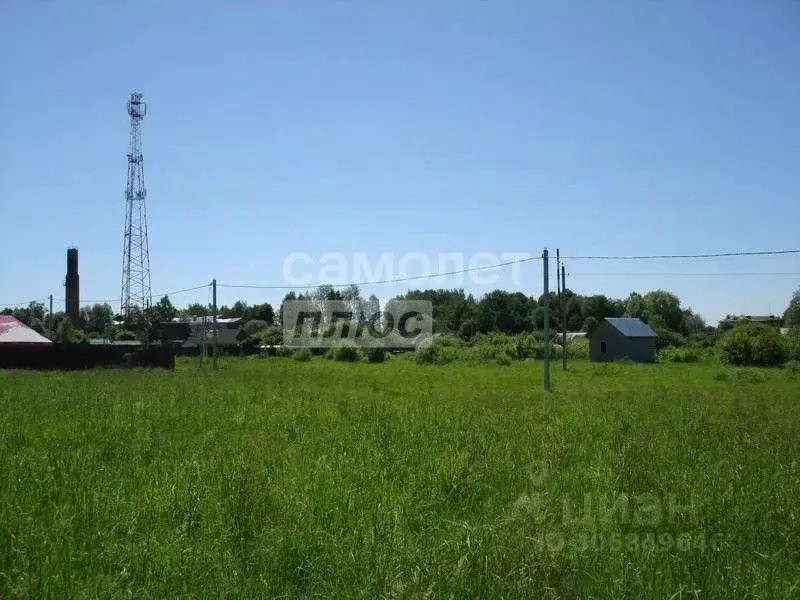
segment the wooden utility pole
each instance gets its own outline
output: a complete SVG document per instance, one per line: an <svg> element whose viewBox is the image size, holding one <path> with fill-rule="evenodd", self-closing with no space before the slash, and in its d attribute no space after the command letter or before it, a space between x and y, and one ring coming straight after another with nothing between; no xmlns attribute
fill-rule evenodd
<svg viewBox="0 0 800 600"><path fill-rule="evenodd" d="M217 360L218 354L217 337L217 284L216 279L212 279L212 324L213 328L212 337L212 342L213 354L212 361L213 369L217 370Z"/></svg>
<svg viewBox="0 0 800 600"><path fill-rule="evenodd" d="M543 263L543 278L544 300L544 331L543 335L544 339L544 387L545 391L550 391L550 367L549 338L549 259L548 250L545 248L542 255Z"/></svg>
<svg viewBox="0 0 800 600"><path fill-rule="evenodd" d="M563 370L567 371L566 335L566 309L563 305L563 297L560 301L561 308L562 344L562 354ZM565 265L561 264L561 284L562 294L565 298Z"/></svg>
<svg viewBox="0 0 800 600"><path fill-rule="evenodd" d="M53 303L53 295L52 292L49 296L49 328L51 336L52 337L54 333L54 326Z"/></svg>

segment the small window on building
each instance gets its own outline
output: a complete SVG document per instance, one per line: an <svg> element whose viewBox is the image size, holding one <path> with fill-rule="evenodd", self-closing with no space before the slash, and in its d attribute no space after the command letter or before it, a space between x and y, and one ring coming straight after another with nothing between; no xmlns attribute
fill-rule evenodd
<svg viewBox="0 0 800 600"><path fill-rule="evenodd" d="M602 353L606 353L607 351L607 342L604 340L600 342L600 352Z"/></svg>

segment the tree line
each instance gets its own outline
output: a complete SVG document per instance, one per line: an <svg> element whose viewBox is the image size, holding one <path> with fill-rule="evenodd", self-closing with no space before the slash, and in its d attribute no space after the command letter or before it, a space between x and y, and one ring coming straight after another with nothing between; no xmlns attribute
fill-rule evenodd
<svg viewBox="0 0 800 600"><path fill-rule="evenodd" d="M415 289L390 300L426 300L432 303L434 332L454 335L466 340L481 334L496 332L512 335L543 330L545 314L545 295L536 297L498 289L477 298L461 289ZM661 337L669 341L712 333L714 328L708 326L701 316L682 306L678 297L669 291L656 290L643 293L633 292L626 298L612 298L598 294L584 296L566 288L559 297L555 291L549 294L549 326L554 332L561 329L562 307L566 330L592 332L601 320L608 317L637 317L648 323ZM10 314L33 329L58 341L78 341L86 337L106 337L112 339L135 339L137 333L152 327L156 323L211 315L211 307L196 302L181 309L176 307L167 295L152 306L142 311L135 311L122 321L109 304L99 303L81 308L79 318L73 324L63 311L54 314L52 331L43 303L33 302L23 308L5 308L0 314ZM336 300L345 302L356 315L371 315L381 310L380 301L374 294L364 298L356 285L341 289L323 285L307 292L287 292L276 312L269 303L251 304L241 299L229 306L218 306L218 318L242 318L247 335L255 335L271 328L268 341L275 342L283 303L294 300L309 300L318 302ZM791 328L800 326L800 289L794 293L783 316L784 325Z"/></svg>

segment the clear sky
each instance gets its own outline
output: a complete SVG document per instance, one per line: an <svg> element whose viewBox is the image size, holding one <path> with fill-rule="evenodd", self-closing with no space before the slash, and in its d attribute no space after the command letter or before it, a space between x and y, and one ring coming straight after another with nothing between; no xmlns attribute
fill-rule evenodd
<svg viewBox="0 0 800 600"><path fill-rule="evenodd" d="M288 254L363 253L375 265L384 252L398 258L415 251L430 257L435 272L439 253L539 252L546 246L567 255L692 253L800 248L800 2L621 0L565 2L445 0L433 1L151 1L1 0L0 19L0 305L54 295L62 299L67 246L79 247L82 300L119 299L129 118L124 107L131 90L141 91L150 107L143 126L153 293L210 282L281 285ZM800 255L786 257L640 262L571 261L569 288L624 298L633 290L669 289L711 321L730 313L782 313L800 280ZM518 283L504 275L492 285L460 284L479 295L496 287L541 294L541 264L524 265ZM222 289L218 302L279 300L284 292ZM409 287L399 284L365 289L385 299ZM203 291L172 296L176 304L208 300ZM411 287L452 287L460 282L444 278Z"/></svg>

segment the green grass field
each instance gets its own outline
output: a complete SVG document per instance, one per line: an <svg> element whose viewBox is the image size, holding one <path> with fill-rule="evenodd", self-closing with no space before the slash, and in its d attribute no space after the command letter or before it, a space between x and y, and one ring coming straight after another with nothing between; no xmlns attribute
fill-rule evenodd
<svg viewBox="0 0 800 600"><path fill-rule="evenodd" d="M744 371L706 365L573 364L569 373L553 368L554 393L541 392L541 364L423 366L399 358L383 364L346 364L316 358L310 362L276 359L225 359L216 374L186 360L174 371L0 372L0 598L218 597L239 598L799 598L800 587L800 377L784 369Z"/></svg>

